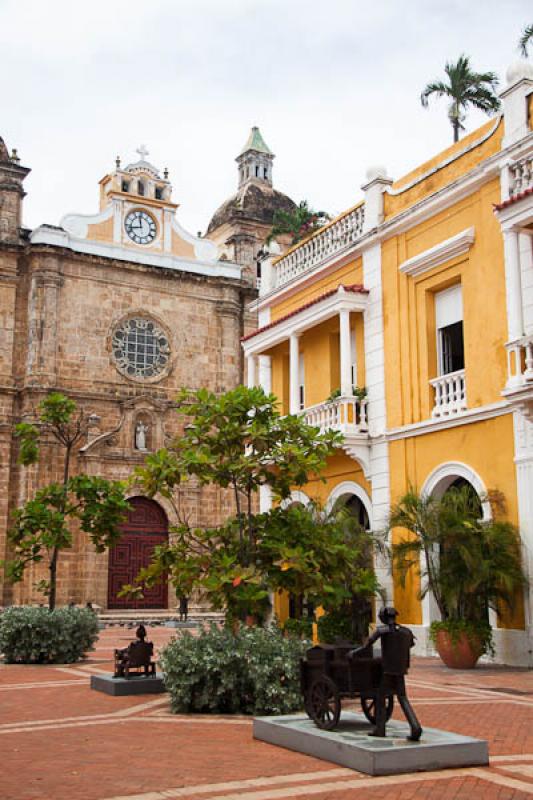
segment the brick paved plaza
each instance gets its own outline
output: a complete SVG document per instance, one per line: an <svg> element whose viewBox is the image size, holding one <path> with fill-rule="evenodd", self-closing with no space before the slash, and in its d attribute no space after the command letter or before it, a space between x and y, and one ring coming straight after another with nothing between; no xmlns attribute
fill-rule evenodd
<svg viewBox="0 0 533 800"><path fill-rule="evenodd" d="M72 666L0 666L2 757L1 800L162 800L166 798L198 798L208 800L270 800L295 797L340 800L348 798L391 798L405 800L412 798L475 798L507 800L533 796L533 672L483 666L471 672L451 672L435 659L417 660L409 676L410 693L422 724L485 738L490 742L491 767L375 778L253 740L251 719L214 716L171 716L167 695L115 698L89 690L89 675L109 671L113 646L125 646L134 633L124 628L105 629L89 660ZM158 647L165 643L175 631L154 627L149 634Z"/></svg>

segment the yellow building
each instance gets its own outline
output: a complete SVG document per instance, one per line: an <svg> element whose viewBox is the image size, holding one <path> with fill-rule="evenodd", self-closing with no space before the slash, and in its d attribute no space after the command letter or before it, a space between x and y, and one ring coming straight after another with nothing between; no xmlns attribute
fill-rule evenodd
<svg viewBox="0 0 533 800"><path fill-rule="evenodd" d="M363 200L313 235L263 267L260 297L252 306L258 311L260 327L243 339L249 385L260 384L277 395L285 412L301 413L311 424L344 432L344 444L328 464L324 482L310 483L294 497L303 502L315 496L329 504L344 499L374 531L382 528L391 506L411 485L428 494L441 494L455 482L468 482L483 499L488 490L499 490L506 497L508 518L520 526L527 572L533 572L533 68L521 62L508 70L508 87L501 93L503 113L401 179L393 182L382 168L369 169ZM493 621L497 661L533 666L533 588L528 589L506 621ZM420 603L416 576L404 589L394 583L387 569L378 567L389 600L398 607L402 621L415 629L419 653L431 653L428 629L437 612L430 596ZM266 491L261 499L265 509L271 502ZM482 503L484 516L491 515L490 505Z"/></svg>

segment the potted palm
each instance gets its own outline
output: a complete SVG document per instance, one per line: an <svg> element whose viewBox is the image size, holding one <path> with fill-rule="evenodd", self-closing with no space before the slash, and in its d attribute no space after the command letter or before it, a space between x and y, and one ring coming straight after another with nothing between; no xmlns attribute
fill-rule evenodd
<svg viewBox="0 0 533 800"><path fill-rule="evenodd" d="M524 586L525 578L521 565L518 529L502 517L504 512L503 498L495 492L490 495L492 518L489 522L482 519L480 499L469 484L448 490L441 498L421 496L411 488L392 509L389 524L390 528L401 528L409 534L392 544L392 564L404 584L410 569L420 571L420 598L431 592L442 618L431 625L431 637L439 654L446 665L453 668L473 668L481 655L492 652L492 633L488 615L491 608L498 616L505 605L511 609L518 590Z"/></svg>

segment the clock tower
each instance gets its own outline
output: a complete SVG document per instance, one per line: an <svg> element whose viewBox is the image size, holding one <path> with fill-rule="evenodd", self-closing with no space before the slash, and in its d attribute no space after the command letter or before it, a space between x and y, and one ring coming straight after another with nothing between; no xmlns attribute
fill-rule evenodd
<svg viewBox="0 0 533 800"><path fill-rule="evenodd" d="M146 159L150 153L143 144L136 150L139 159L122 167L120 156L116 158L115 169L100 180L100 211L94 215L69 214L62 218L60 225L69 238L97 243L115 257L130 258L143 260L145 256L160 256L166 263L171 259L199 260L210 264L217 260L217 248L211 241L191 235L183 229L176 218L177 204L172 201L172 187L168 177L168 169L161 171Z"/></svg>

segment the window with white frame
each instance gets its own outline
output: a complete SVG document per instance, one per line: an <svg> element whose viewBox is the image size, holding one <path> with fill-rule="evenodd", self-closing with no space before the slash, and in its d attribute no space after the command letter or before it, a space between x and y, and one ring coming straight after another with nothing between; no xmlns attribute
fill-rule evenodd
<svg viewBox="0 0 533 800"><path fill-rule="evenodd" d="M457 285L435 294L435 312L437 336L438 375L443 375L456 372L464 368L463 312L462 293L461 285Z"/></svg>

